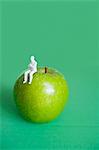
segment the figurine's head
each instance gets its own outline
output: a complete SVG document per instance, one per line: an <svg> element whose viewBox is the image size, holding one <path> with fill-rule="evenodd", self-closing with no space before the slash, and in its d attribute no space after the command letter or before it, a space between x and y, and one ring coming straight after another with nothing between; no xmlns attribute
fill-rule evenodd
<svg viewBox="0 0 99 150"><path fill-rule="evenodd" d="M33 56L32 55L30 59L32 63L33 62L34 62L35 57Z"/></svg>

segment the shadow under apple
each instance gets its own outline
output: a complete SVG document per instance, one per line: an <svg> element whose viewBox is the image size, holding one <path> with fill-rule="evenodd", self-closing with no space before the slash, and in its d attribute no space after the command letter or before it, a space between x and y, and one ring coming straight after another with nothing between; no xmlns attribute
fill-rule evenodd
<svg viewBox="0 0 99 150"><path fill-rule="evenodd" d="M16 118L20 118L16 107L15 104L13 94L13 89L11 87L3 86L2 85L1 94L1 109L2 117L9 117Z"/></svg>

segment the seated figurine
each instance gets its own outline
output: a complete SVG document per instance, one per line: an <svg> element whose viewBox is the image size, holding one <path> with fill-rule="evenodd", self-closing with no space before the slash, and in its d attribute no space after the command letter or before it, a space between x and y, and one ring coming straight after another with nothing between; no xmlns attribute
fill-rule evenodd
<svg viewBox="0 0 99 150"><path fill-rule="evenodd" d="M35 60L34 56L31 56L30 60L31 60L30 64L28 65L28 69L24 74L24 79L23 83L27 83L27 81L30 85L32 83L33 75L36 71L37 73L37 62Z"/></svg>

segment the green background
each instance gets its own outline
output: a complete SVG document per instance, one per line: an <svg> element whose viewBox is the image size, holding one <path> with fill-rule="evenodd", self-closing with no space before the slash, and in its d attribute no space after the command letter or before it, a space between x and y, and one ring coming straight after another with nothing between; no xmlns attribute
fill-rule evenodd
<svg viewBox="0 0 99 150"><path fill-rule="evenodd" d="M58 150L71 150L80 149L84 150L88 149L93 150L99 149L99 50L98 52L99 45L98 38L99 34L99 30L98 11L99 7L98 2L94 1L22 1L2 1L1 3L1 45L1 74L1 96L0 105L1 109L0 114L1 114L0 123L0 134L1 150L7 150L5 149L14 150L21 149L30 150L28 149L37 150L41 149ZM13 95L13 87L16 79L24 69L26 69L29 62L29 58L31 55L35 55L37 59L40 66L49 66L54 67L64 74L66 79L68 83L70 93L68 102L62 114L54 121L48 124L34 124L27 122L20 117L18 113L14 102Z"/></svg>

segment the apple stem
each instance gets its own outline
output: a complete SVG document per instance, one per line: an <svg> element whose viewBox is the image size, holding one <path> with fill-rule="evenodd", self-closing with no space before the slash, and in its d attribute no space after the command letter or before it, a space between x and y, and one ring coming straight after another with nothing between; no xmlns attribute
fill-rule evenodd
<svg viewBox="0 0 99 150"><path fill-rule="evenodd" d="M49 72L48 71L48 68L46 66L45 68L45 73Z"/></svg>

